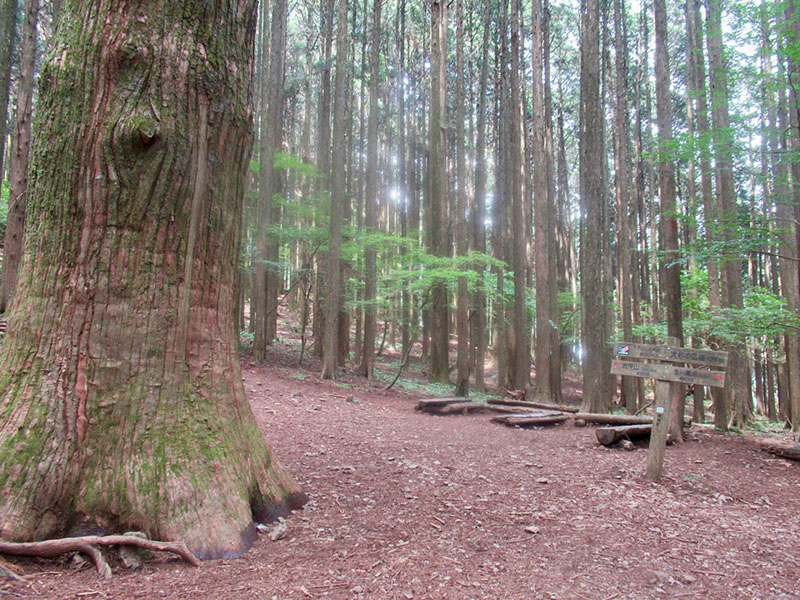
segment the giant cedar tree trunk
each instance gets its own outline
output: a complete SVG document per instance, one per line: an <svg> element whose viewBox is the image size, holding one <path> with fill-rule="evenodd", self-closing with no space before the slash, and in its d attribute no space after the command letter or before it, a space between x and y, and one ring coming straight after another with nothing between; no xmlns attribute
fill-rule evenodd
<svg viewBox="0 0 800 600"><path fill-rule="evenodd" d="M251 144L251 118L248 100L255 4L246 0L139 4L74 1L66 3L50 58L43 69L29 192L29 219L17 296L0 362L0 536L11 540L40 539L96 526L109 531L144 530L153 538L184 541L202 558L233 556L246 550L254 537L253 519L269 519L303 503L303 495L264 442L245 397L236 351L234 324L235 280L245 170Z"/></svg>

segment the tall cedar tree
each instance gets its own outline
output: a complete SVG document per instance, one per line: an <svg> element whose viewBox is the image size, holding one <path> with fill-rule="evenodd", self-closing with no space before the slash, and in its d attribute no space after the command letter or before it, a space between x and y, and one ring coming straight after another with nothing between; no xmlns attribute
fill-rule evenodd
<svg viewBox="0 0 800 600"><path fill-rule="evenodd" d="M275 152L280 150L282 134L283 89L286 56L287 0L275 0L272 4L272 14L268 48L263 53L266 60L266 80L262 92L259 161L259 197L257 231L258 261L256 268L256 282L259 306L255 312L256 319L253 349L254 358L258 361L264 361L266 354L266 347L275 338L277 331L277 308L278 288L281 284L280 272L274 266L278 259L278 246L276 241L269 236L268 227L279 222L278 212L273 202L273 196L278 187L280 175L273 166Z"/></svg>
<svg viewBox="0 0 800 600"><path fill-rule="evenodd" d="M376 233L378 225L378 111L381 15L382 0L374 0L372 26L370 37L369 59L370 63L369 80L369 108L367 128L367 168L365 190L365 225L368 233ZM373 375L375 348L375 338L377 330L377 309L376 305L377 295L377 250L373 241L366 245L365 254L365 277L364 298L365 302L364 321L364 339L359 372L362 376L372 379Z"/></svg>
<svg viewBox="0 0 800 600"><path fill-rule="evenodd" d="M605 331L603 302L602 265L602 244L603 228L602 209L603 195L602 112L600 93L599 21L599 0L582 0L581 69L582 134L581 167L583 174L582 192L585 216L581 248L581 286L583 345L583 392L582 409L591 412L605 412L608 408L604 382L609 365L605 364Z"/></svg>
<svg viewBox="0 0 800 600"><path fill-rule="evenodd" d="M722 302L724 308L741 309L743 305L743 289L741 277L741 258L733 248L736 240L738 216L734 185L733 162L733 139L730 124L727 81L722 34L722 0L706 0L708 35L707 39L710 68L710 94L712 102L712 136L716 166L717 187L716 191L723 241L727 247L722 265L723 271ZM728 345L728 381L725 387L727 406L730 411L729 424L739 427L751 417L751 396L746 348L743 342L738 341Z"/></svg>
<svg viewBox="0 0 800 600"><path fill-rule="evenodd" d="M660 236L663 246L662 260L661 264L664 298L667 321L667 334L683 345L683 337L680 273L680 263L678 251L678 230L676 212L675 174L672 153L672 114L670 92L670 75L667 42L668 19L665 0L653 0L656 53L655 58L656 80L656 101L659 136L658 141L658 186L660 205ZM682 441L683 417L685 403L684 386L672 383L671 389L674 410L671 415L670 432L676 442Z"/></svg>
<svg viewBox="0 0 800 600"><path fill-rule="evenodd" d="M512 261L514 272L514 294L513 327L509 332L508 339L512 345L509 364L509 382L516 390L525 390L529 384L530 374L530 354L528 346L528 330L526 301L527 291L527 274L526 237L523 201L523 128L521 120L521 104L519 79L520 69L520 25L521 11L520 0L512 0L510 29L510 48L511 56L509 72L510 102L510 133L509 140L510 172L511 229L513 242L512 247Z"/></svg>
<svg viewBox="0 0 800 600"><path fill-rule="evenodd" d="M65 4L50 55L41 75L29 194L29 211L18 297L0 357L0 535L8 540L36 540L94 527L109 532L144 530L151 538L184 541L195 554L207 558L234 556L247 549L257 534L253 520L269 519L303 503L304 497L265 443L246 399L238 360L234 317L244 183L251 145L250 83L255 19L255 3L235 0L206 3L153 2L144 8L73 0Z"/></svg>
<svg viewBox="0 0 800 600"><path fill-rule="evenodd" d="M327 270L327 289L325 295L326 309L324 327L323 356L323 378L336 378L339 349L339 318L341 303L341 285L340 268L342 227L345 197L346 152L345 117L348 44L347 0L338 0L336 46L336 67L334 83L334 110L332 166L331 180L329 239Z"/></svg>
<svg viewBox="0 0 800 600"><path fill-rule="evenodd" d="M445 131L445 85L447 13L444 0L431 0L430 43L431 73L428 163L428 222L432 252L435 256L444 257L448 255L447 230L447 201ZM430 379L435 382L449 383L448 291L444 282L435 282L432 292L431 322Z"/></svg>
<svg viewBox="0 0 800 600"><path fill-rule="evenodd" d="M456 64L456 180L456 248L458 256L465 256L468 251L467 189L466 156L465 108L466 102L465 95L464 24L464 0L456 0L456 27L457 31ZM455 389L455 396L467 396L469 388L469 334L468 313L470 299L465 275L458 278L456 322L457 350L457 371Z"/></svg>

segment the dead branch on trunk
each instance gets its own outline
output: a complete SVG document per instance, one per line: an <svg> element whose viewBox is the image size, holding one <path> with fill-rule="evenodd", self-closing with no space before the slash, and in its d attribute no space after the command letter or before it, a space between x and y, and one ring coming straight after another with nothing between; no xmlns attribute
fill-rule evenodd
<svg viewBox="0 0 800 600"><path fill-rule="evenodd" d="M131 535L112 535L108 536L88 536L54 539L37 542L12 542L0 541L0 554L32 557L51 558L73 552L80 552L89 556L95 564L99 575L105 579L110 578L112 574L109 566L98 547L119 546L134 546L153 551L170 552L176 554L193 566L199 566L199 561L188 549L183 542L166 542L150 540Z"/></svg>

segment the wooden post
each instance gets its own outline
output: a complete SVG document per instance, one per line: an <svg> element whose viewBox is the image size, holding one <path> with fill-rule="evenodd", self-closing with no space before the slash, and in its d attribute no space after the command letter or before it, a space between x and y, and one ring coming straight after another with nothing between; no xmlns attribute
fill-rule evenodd
<svg viewBox="0 0 800 600"><path fill-rule="evenodd" d="M655 404L653 424L649 447L646 474L646 478L652 481L658 481L662 473L667 437L669 426L672 401L671 384L666 381L657 380L655 388Z"/></svg>
<svg viewBox="0 0 800 600"><path fill-rule="evenodd" d="M650 440L646 472L646 479L653 481L658 481L662 475L666 444L670 421L670 415L672 404L672 387L669 381L656 380L653 425ZM667 337L667 345L677 345L678 339L671 337Z"/></svg>

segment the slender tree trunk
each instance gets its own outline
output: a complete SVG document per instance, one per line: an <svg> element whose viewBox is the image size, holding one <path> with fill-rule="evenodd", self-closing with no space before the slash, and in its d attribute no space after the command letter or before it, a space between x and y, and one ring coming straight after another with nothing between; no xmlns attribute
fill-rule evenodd
<svg viewBox="0 0 800 600"><path fill-rule="evenodd" d="M0 280L0 314L5 313L13 304L17 286L18 275L23 248L23 239L26 217L29 159L33 110L33 99L39 0L26 0L25 20L23 24L15 125L12 137L8 215L4 240L3 268Z"/></svg>
<svg viewBox="0 0 800 600"><path fill-rule="evenodd" d="M550 400L559 405L562 401L561 378L561 342L558 273L559 248L558 233L557 208L555 204L557 200L555 180L555 154L554 147L550 47L550 12L548 0L544 0L542 17L544 82L544 162L548 202L547 211L548 284L545 292L548 296L550 317L549 326L550 338L549 342Z"/></svg>
<svg viewBox="0 0 800 600"><path fill-rule="evenodd" d="M18 6L18 0L2 0L0 7L0 182L4 177L4 160L7 136L6 129L8 118L8 107L10 90L11 72L16 34L16 21Z"/></svg>
<svg viewBox="0 0 800 600"><path fill-rule="evenodd" d="M441 0L431 0L431 95L430 106L428 184L429 196L428 200L429 226L432 253L436 256L443 257L448 254L447 231L447 201L445 131L444 127L445 101L445 84L447 15L445 2ZM435 382L449 383L449 350L447 289L443 282L436 282L433 287L431 313L430 379Z"/></svg>
<svg viewBox="0 0 800 600"><path fill-rule="evenodd" d="M627 69L628 51L625 26L626 12L623 0L614 0L615 60L615 127L616 131L615 166L615 193L617 201L618 240L617 245L619 266L618 271L618 288L621 319L624 339L633 341L632 330L632 267L631 248L636 246L631 234L631 207L629 191L631 187L629 152L628 102ZM621 399L628 412L635 413L638 408L638 386L635 378L621 377Z"/></svg>
<svg viewBox="0 0 800 600"><path fill-rule="evenodd" d="M473 214L473 233L476 251L486 253L486 182L487 176L486 153L487 88L488 84L489 61L488 52L491 24L490 11L484 10L483 26L482 57L479 80L478 103L476 128L474 209ZM472 322L472 344L475 349L475 389L479 392L485 391L485 370L484 366L487 344L487 336L486 297L483 285L484 271L482 267L478 267L477 272L478 284L475 296L475 310Z"/></svg>
<svg viewBox="0 0 800 600"><path fill-rule="evenodd" d="M320 21L322 54L321 61L317 113L317 135L316 162L319 172L326 177L330 177L331 145L331 67L334 25L335 0L320 0ZM315 341L312 350L314 355L321 358L323 354L325 307L324 293L327 286L327 277L325 270L327 263L324 253L318 253L316 259L316 272L314 294L312 332ZM318 192L324 194L328 192L329 179L325 178L319 180L317 188Z"/></svg>
<svg viewBox="0 0 800 600"><path fill-rule="evenodd" d="M543 17L542 0L532 0L532 70L533 76L532 93L532 127L534 168L533 172L535 280L536 284L536 333L535 356L536 389L535 396L539 401L552 402L559 382L552 380L554 373L551 363L558 356L553 350L553 343L557 336L554 331L557 318L556 307L552 305L551 289L556 287L553 264L557 257L551 254L552 247L551 238L554 234L551 215L554 199L549 196L547 146L543 80L544 72L543 47Z"/></svg>
<svg viewBox="0 0 800 600"><path fill-rule="evenodd" d="M269 225L278 223L273 205L273 195L278 186L280 176L273 167L274 155L279 150L282 130L283 88L285 65L287 7L286 0L273 0L268 52L264 50L264 56L268 62L265 69L266 79L262 94L260 143L258 220L257 227L258 262L256 272L259 305L256 311L257 317L253 347L253 358L260 363L265 359L267 347L275 337L275 327L271 325L275 317L280 276L275 265L277 258L277 245L270 237L267 229Z"/></svg>
<svg viewBox="0 0 800 600"><path fill-rule="evenodd" d="M701 0L687 0L687 31L691 44L689 55L692 76L689 80L691 91L696 103L697 134L700 140L700 158L701 190L703 206L705 243L710 246L716 239L718 226L716 200L714 196L712 183L711 148L708 142L711 132L708 116L708 108L703 38L702 34L703 28L700 12ZM706 263L709 285L709 301L712 311L719 311L721 307L720 278L717 258L713 255ZM728 407L723 388L711 388L710 392L713 400L715 425L718 429L726 430L728 426ZM719 345L719 340L712 339L712 344Z"/></svg>
<svg viewBox="0 0 800 600"><path fill-rule="evenodd" d="M466 104L464 80L466 76L464 62L464 17L463 0L456 0L456 27L457 33L456 56L456 161L456 220L457 233L456 237L457 255L466 257L468 250L467 187L466 159L465 104ZM457 369L455 391L455 396L468 396L469 388L469 325L468 321L469 299L466 276L458 278L456 324L457 346Z"/></svg>
<svg viewBox="0 0 800 600"><path fill-rule="evenodd" d="M234 319L244 183L252 137L249 96L255 19L254 3L231 0L204 12L201 6L160 2L150 5L144 29L137 14L116 6L74 0L65 5L51 55L42 72L30 185L29 222L12 325L0 353L0 395L7 418L0 429L0 531L7 540L35 540L93 527L110 532L143 529L152 539L182 540L201 558L232 557L247 549L256 536L253 520L270 519L303 502L303 496L264 442L246 398L238 360Z"/></svg>
<svg viewBox="0 0 800 600"><path fill-rule="evenodd" d="M399 76L397 80L398 139L397 147L398 167L397 185L400 199L400 219L401 237L406 238L409 234L408 226L409 196L410 192L407 186L408 157L406 130L406 104L405 100L406 90L405 80L406 76L406 0L401 0L397 3L395 41L397 49L399 69ZM401 293L401 311L402 345L403 357L408 354L412 345L411 331L412 296L409 288L405 287ZM408 253L406 245L402 243L400 251L402 256Z"/></svg>
<svg viewBox="0 0 800 600"><path fill-rule="evenodd" d="M519 58L520 40L520 0L512 0L510 30L511 28L511 54L509 80L510 84L510 109L511 119L509 125L511 130L509 151L511 175L510 185L512 237L513 241L512 260L514 275L513 335L508 337L514 341L513 352L509 365L511 369L511 383L515 389L523 390L528 387L530 375L530 356L528 348L528 331L526 299L527 295L527 260L525 222L523 204L523 189L524 171L522 166L523 154L523 128L520 119L521 106L519 77L520 69Z"/></svg>
<svg viewBox="0 0 800 600"><path fill-rule="evenodd" d="M365 190L365 228L368 234L376 233L378 225L378 90L381 14L381 0L375 0L373 6L373 17L370 42L369 110L367 128L367 166ZM364 313L364 339L359 374L372 380L373 375L375 348L375 339L377 331L377 309L375 304L377 293L376 247L374 243L368 243L365 250L365 277L364 300L366 305Z"/></svg>
<svg viewBox="0 0 800 600"><path fill-rule="evenodd" d="M584 0L582 4L581 61L581 91L583 111L582 130L582 168L584 177L583 194L585 210L584 233L581 248L581 289L583 333L583 389L582 410L589 412L606 412L609 403L605 395L605 379L609 365L605 364L605 322L603 305L602 254L603 220L602 215L603 192L602 109L600 94L599 27L599 0Z"/></svg>
<svg viewBox="0 0 800 600"><path fill-rule="evenodd" d="M667 335L678 340L679 344L683 346L683 335L678 232L676 212L674 160L672 153L672 119L667 31L668 20L665 0L653 0L656 51L655 61L656 75L656 106L659 135L658 142L658 179L660 206L660 236L663 243L661 265L664 299L663 303L667 319ZM683 429L685 406L684 386L672 383L670 387L673 398L670 431L676 443L683 441Z"/></svg>
<svg viewBox="0 0 800 600"><path fill-rule="evenodd" d="M775 199L777 224L776 228L779 233L779 268L782 296L786 302L786 309L796 315L800 315L800 278L798 274L798 259L800 255L797 239L800 233L797 219L796 192L800 187L800 183L793 176L790 181L790 169L784 157L791 156L800 148L800 133L796 130L797 118L793 123L789 116L790 111L796 113L800 105L795 87L800 81L796 72L798 62L790 52L787 57L790 67L785 74L788 78L786 88L780 87L777 129L782 132L790 132L779 141L775 133L769 138L774 159ZM785 362L785 384L789 401L783 403L784 415L792 425L793 432L800 433L800 337L796 331L788 330L784 336ZM790 11L795 7L792 1L786 11ZM797 37L790 36L795 42Z"/></svg>
<svg viewBox="0 0 800 600"><path fill-rule="evenodd" d="M499 91L495 96L494 126L497 142L495 149L495 194L496 200L493 204L491 241L494 257L500 261L506 261L507 215L509 204L508 199L508 134L510 119L508 115L510 102L508 100L510 93L506 66L508 59L508 37L507 33L508 13L508 1L504 0L501 5L500 24L498 28L498 41L500 58L495 65L496 87ZM494 309L494 327L493 344L497 366L496 388L498 392L511 383L508 380L508 367L509 357L507 339L507 304L505 300L505 267L496 265L494 269L496 280L496 297Z"/></svg>
<svg viewBox="0 0 800 600"><path fill-rule="evenodd" d="M741 276L741 259L731 247L737 236L738 222L733 173L733 142L728 109L727 71L723 54L722 29L721 25L722 7L720 0L707 0L706 5L708 32L707 40L710 66L710 82L713 128L712 137L717 167L717 203L719 208L723 242L728 246L723 264L724 275L723 304L725 308L740 309L743 305L743 296ZM731 411L729 423L740 428L750 417L751 407L751 396L745 345L740 341L728 345L728 382L725 388L727 405Z"/></svg>
<svg viewBox="0 0 800 600"><path fill-rule="evenodd" d="M346 151L345 144L346 138L345 123L347 67L348 62L348 35L347 0L338 0L336 44L336 68L334 84L334 98L333 149L331 161L331 182L329 238L326 273L327 277L327 288L325 294L325 314L323 346L323 364L322 377L328 379L336 379L339 354L339 318L342 301L341 294L340 262L343 214L345 199Z"/></svg>

